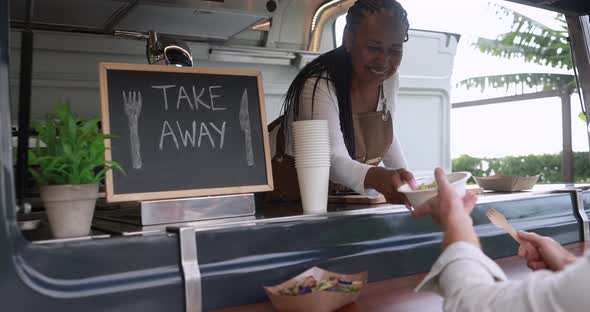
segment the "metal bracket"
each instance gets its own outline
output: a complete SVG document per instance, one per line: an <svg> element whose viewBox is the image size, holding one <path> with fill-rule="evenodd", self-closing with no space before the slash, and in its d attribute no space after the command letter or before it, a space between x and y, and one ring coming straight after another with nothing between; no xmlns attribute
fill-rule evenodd
<svg viewBox="0 0 590 312"><path fill-rule="evenodd" d="M253 193L212 196L176 199L146 201L140 202L141 225L150 225L171 223L197 221L237 217L247 216L251 216L255 214L255 199Z"/></svg>
<svg viewBox="0 0 590 312"><path fill-rule="evenodd" d="M184 283L185 309L186 312L199 312L203 311L202 289L201 278L201 273L199 267L197 249L196 237L194 228L188 227L170 227L167 231L177 232L179 236L180 258Z"/></svg>
<svg viewBox="0 0 590 312"><path fill-rule="evenodd" d="M556 190L554 193L567 193L575 195L576 202L574 204L573 208L573 212L577 220L579 220L581 224L580 235L580 239L583 241L590 241L590 221L585 211L583 193L584 190L571 188L571 189Z"/></svg>
<svg viewBox="0 0 590 312"><path fill-rule="evenodd" d="M581 233L581 237L583 241L590 241L590 221L585 211L585 207L584 203L583 192L582 190L576 190L577 208L577 212L581 221L582 226Z"/></svg>

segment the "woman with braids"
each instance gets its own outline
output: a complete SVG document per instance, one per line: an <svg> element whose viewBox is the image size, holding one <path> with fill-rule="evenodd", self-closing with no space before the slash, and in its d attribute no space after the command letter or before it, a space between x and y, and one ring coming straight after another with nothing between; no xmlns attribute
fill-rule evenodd
<svg viewBox="0 0 590 312"><path fill-rule="evenodd" d="M355 192L373 197L377 196L376 191L384 195L388 202L408 204L403 194L397 192L397 188L407 182L415 188L414 176L405 169L406 163L399 143L393 130L392 121L395 108L399 77L398 70L403 52L403 44L408 38L409 25L406 12L396 0L358 0L348 11L342 46L320 56L305 66L292 83L286 95L283 110L284 114L269 126L275 154L273 158L273 174L276 189L271 198L298 199L299 193L292 155L291 124L294 120L304 120L313 119L328 120L331 149L330 180ZM382 161L385 166L378 166Z"/></svg>

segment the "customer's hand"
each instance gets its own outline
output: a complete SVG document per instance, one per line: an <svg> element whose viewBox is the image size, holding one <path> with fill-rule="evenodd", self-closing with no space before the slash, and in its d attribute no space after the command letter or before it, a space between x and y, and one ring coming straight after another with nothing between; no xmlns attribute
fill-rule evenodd
<svg viewBox="0 0 590 312"><path fill-rule="evenodd" d="M462 210L466 215L470 215L474 207L477 200L477 194L467 190L462 199L452 188L445 177L444 172L440 167L435 170L435 176L438 187L438 195L419 207L415 207L415 210L411 213L415 217L421 217L429 214L437 224L442 224L448 221L449 217L452 217L458 213L454 210Z"/></svg>
<svg viewBox="0 0 590 312"><path fill-rule="evenodd" d="M416 189L416 182L411 172L405 169L389 169L381 167L371 167L367 173L365 185L375 189L382 194L383 194L387 202L397 204L404 203L408 209L411 206L405 195L396 190L407 182L411 189Z"/></svg>
<svg viewBox="0 0 590 312"><path fill-rule="evenodd" d="M550 237L546 237L530 232L519 231L517 234L521 244L518 251L519 256L523 257L527 260L527 265L531 270L548 269L554 271L559 271L569 264L575 262L576 257L564 248L556 241Z"/></svg>
<svg viewBox="0 0 590 312"><path fill-rule="evenodd" d="M474 207L478 197L473 192L466 192L462 199L451 186L446 178L444 171L440 168L435 169L435 176L438 188L438 192L437 196L431 199L424 204L416 208L411 214L415 217L430 215L436 223L441 224L444 232L443 244L443 248L455 242L464 241L479 247L479 242L474 230L470 214Z"/></svg>

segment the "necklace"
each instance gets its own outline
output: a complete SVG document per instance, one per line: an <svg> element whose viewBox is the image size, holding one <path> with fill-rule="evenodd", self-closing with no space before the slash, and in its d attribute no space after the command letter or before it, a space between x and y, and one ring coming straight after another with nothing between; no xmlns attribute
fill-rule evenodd
<svg viewBox="0 0 590 312"><path fill-rule="evenodd" d="M383 86L383 84L381 84L380 89L380 99L382 106L382 120L386 122L389 118L389 116L387 108L387 100L384 95Z"/></svg>

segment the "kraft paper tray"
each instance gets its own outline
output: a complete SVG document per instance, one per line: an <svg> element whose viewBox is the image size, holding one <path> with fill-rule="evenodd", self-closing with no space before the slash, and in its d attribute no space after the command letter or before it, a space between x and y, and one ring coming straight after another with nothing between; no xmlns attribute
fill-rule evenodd
<svg viewBox="0 0 590 312"><path fill-rule="evenodd" d="M533 176L528 177L518 176L514 176L497 174L492 176L484 177L473 177L480 187L481 187L485 190L489 190L507 192L511 192L527 190L531 189L535 184L539 178L540 174Z"/></svg>
<svg viewBox="0 0 590 312"><path fill-rule="evenodd" d="M314 267L280 284L264 288L272 304L278 311L285 312L331 312L355 301L366 284L368 275L366 271L355 274L342 274L326 271L318 267ZM317 281L327 279L332 276L339 278L346 278L355 281L363 281L359 291L347 293L332 291L318 291L296 296L283 295L278 292L282 289L294 286L308 276L313 276Z"/></svg>

